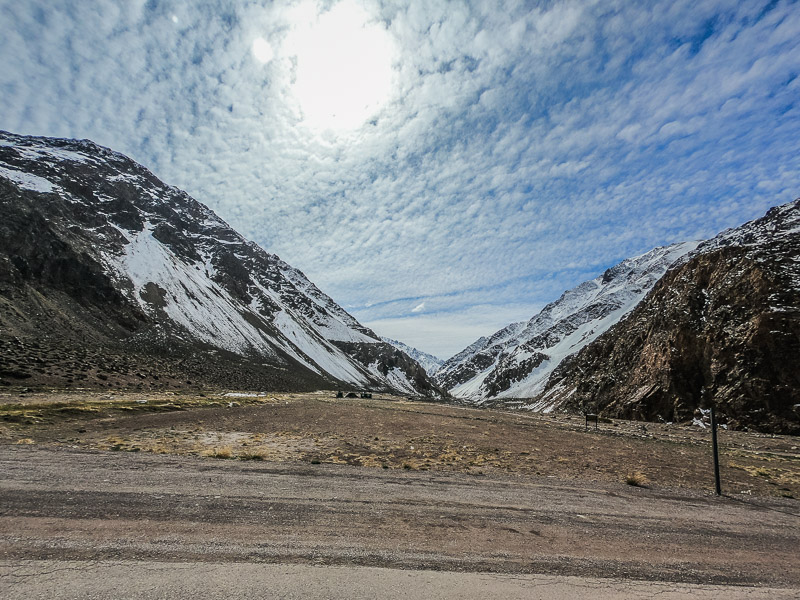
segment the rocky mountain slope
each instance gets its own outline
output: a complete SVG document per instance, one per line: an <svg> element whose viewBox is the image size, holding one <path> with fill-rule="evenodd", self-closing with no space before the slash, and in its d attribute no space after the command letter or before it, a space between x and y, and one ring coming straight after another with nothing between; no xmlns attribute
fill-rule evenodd
<svg viewBox="0 0 800 600"><path fill-rule="evenodd" d="M723 233L704 243L672 268L626 319L558 367L542 392L533 398L530 406L596 411L610 416L654 420L685 421L713 402L730 427L749 427L771 432L800 434L800 200L771 209L764 217Z"/></svg>
<svg viewBox="0 0 800 600"><path fill-rule="evenodd" d="M135 385L152 387L200 383L234 387L295 389L349 387L382 389L415 394L436 394L423 368L401 351L384 342L313 285L302 273L239 235L209 209L180 190L162 183L151 172L124 156L87 141L36 138L0 133L0 347L0 382L57 385Z"/></svg>
<svg viewBox="0 0 800 600"><path fill-rule="evenodd" d="M445 362L435 375L435 380L453 395L478 403L494 398L527 398L537 395L544 387L550 375L560 362L589 344L632 310L652 288L674 262L696 247L698 243L684 243L655 249L641 256L625 260L593 280L587 281L567 292L528 321L511 324L487 338L483 337Z"/></svg>
<svg viewBox="0 0 800 600"><path fill-rule="evenodd" d="M380 338L385 342L400 350L412 358L422 366L426 373L431 376L440 368L444 361L436 356L426 353L416 348L409 346L402 342L385 337Z"/></svg>

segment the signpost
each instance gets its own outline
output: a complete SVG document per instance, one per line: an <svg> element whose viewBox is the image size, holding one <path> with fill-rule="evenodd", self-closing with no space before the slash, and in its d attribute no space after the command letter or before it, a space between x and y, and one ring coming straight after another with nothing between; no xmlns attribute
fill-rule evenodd
<svg viewBox="0 0 800 600"><path fill-rule="evenodd" d="M713 450L714 471L715 475L715 491L717 495L721 495L721 488L719 466L719 462L717 438L717 424L713 402L710 407L711 415L712 444Z"/></svg>
<svg viewBox="0 0 800 600"><path fill-rule="evenodd" d="M598 415L596 414L589 413L585 413L585 430L588 430L589 426L588 425L589 421L592 420L594 421L595 429L596 431L598 428Z"/></svg>

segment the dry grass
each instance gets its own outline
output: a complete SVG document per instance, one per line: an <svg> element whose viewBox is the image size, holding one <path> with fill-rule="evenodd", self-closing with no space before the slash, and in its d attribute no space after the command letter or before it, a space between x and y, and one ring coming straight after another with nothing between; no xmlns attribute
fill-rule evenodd
<svg viewBox="0 0 800 600"><path fill-rule="evenodd" d="M639 471L631 471L626 474L625 479L625 484L636 487L646 487L649 482L648 478L644 474Z"/></svg>
<svg viewBox="0 0 800 600"><path fill-rule="evenodd" d="M257 405L268 405L278 403L278 398L261 396L236 398L234 403L228 398L217 395L209 395L189 393L181 394L170 392L144 394L132 392L105 393L101 392L72 390L71 392L47 393L42 392L20 396L9 394L3 394L0 404L0 421L30 425L43 423L50 424L76 418L90 418L94 416L111 416L121 413L143 413L166 412L204 408ZM52 400L57 395L58 401ZM14 401L8 402L12 397Z"/></svg>
<svg viewBox="0 0 800 600"><path fill-rule="evenodd" d="M126 450L130 450L130 445L129 441L116 436L108 436L102 444L101 442L101 448L115 451Z"/></svg>
<svg viewBox="0 0 800 600"><path fill-rule="evenodd" d="M729 463L731 468L739 469L746 472L751 476L765 479L773 482L776 484L800 484L800 473L795 469L788 468L791 464L789 461L778 463L787 468L783 468L769 462L766 466L758 466L733 463Z"/></svg>
<svg viewBox="0 0 800 600"><path fill-rule="evenodd" d="M233 458L234 454L232 448L229 446L225 446L221 447L215 447L211 449L203 451L202 454L204 456L223 459L228 459Z"/></svg>
<svg viewBox="0 0 800 600"><path fill-rule="evenodd" d="M29 438L38 445L65 444L96 449L277 462L298 462L418 471L449 471L476 474L509 473L617 483L658 488L666 486L705 489L713 488L713 474L709 474L710 441L708 432L689 427L651 423L645 436L639 423L616 421L588 431L572 417L560 415L534 415L407 402L389 398L335 400L325 393L281 394L266 398L236 398L243 405L229 408L230 399L218 396L152 394L144 395L93 394L83 398L80 394L26 395L15 404L3 404L0 389L0 444ZM733 493L800 497L800 454L796 437L721 431L721 464L724 489Z"/></svg>
<svg viewBox="0 0 800 600"><path fill-rule="evenodd" d="M262 461L267 459L269 455L265 452L255 451L249 451L240 453L235 457L241 460L247 460Z"/></svg>

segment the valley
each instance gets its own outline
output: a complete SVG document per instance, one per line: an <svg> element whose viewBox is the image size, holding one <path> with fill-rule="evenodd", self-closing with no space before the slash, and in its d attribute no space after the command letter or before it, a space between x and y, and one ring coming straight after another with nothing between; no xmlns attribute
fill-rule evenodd
<svg viewBox="0 0 800 600"><path fill-rule="evenodd" d="M0 600L350 599L800 599L800 14L794 2L450 2L342 0L67 2L1 0L0 136Z"/></svg>
<svg viewBox="0 0 800 600"><path fill-rule="evenodd" d="M88 391L0 393L0 440L5 444L63 450L144 453L293 465L345 465L370 469L468 474L473 477L504 476L545 480L551 478L624 486L629 478L653 489L683 489L706 493L713 488L709 429L692 426L605 419L587 429L584 418L566 414L538 414L525 411L492 410L415 401L401 396L376 394L371 398L338 398L330 391L285 393L197 392L111 392ZM797 437L723 430L719 431L724 491L738 497L762 496L800 498L800 453Z"/></svg>
<svg viewBox="0 0 800 600"><path fill-rule="evenodd" d="M713 403L729 429L797 435L800 430L798 340L800 199L772 208L763 216L707 239L662 246L622 261L564 293L526 321L513 322L488 337L483 336L445 361L367 328L295 268L238 233L210 209L129 158L89 141L21 136L0 131L0 202L5 212L0 235L0 388L127 390L141 393L229 388L297 392L350 388L474 406L521 407L541 412L596 413L606 418L688 424Z"/></svg>
<svg viewBox="0 0 800 600"><path fill-rule="evenodd" d="M796 596L800 468L797 432L798 260L800 200L774 208L763 217L707 241L672 244L626 260L561 295L531 318L482 338L445 361L367 328L292 266L240 235L206 207L125 156L87 141L25 137L0 132L0 203L5 211L0 236L0 593L9 598L53 597L50 574L67 572L74 597L114 598L92 571L121 569L124 589L148 598L149 575L179 563L193 580L225 565L276 564L281 588L290 589L289 570L306 568L302 581L313 581L315 569L339 567L365 585L364 598L406 570L418 581L435 571L511 577L490 585L492 592L557 585L568 598L589 587L636 597L642 590L679 597ZM710 435L706 420L709 399L719 408L722 496L714 496ZM230 597L185 588L177 596ZM351 596L348 577L329 597ZM239 583L252 586L264 574L248 571ZM415 597L428 597L430 578ZM453 584L438 579L448 598ZM582 415L598 413L596 427ZM463 597L483 597L474 587Z"/></svg>
<svg viewBox="0 0 800 600"><path fill-rule="evenodd" d="M204 597L222 597L220 586L232 572L241 574L224 587L245 597L259 597L256 588L267 576L285 597L324 597L319 589L290 592L300 582L326 581L331 594L366 598L383 589L386 597L431 597L433 586L443 585L442 597L471 582L462 597L496 596L507 589L510 598L558 588L563 597L592 592L618 598L658 592L666 597L792 598L800 585L796 564L798 507L792 496L800 492L800 459L793 438L730 432L722 433L724 497L711 493L709 444L705 432L679 427L642 431L639 424L614 421L588 431L576 420L414 402L398 397L336 400L326 393L237 396L156 393L144 395L70 394L3 396L0 454L0 588L8 599L58 593L57 582L97 598L113 598L102 573L140 597L152 597L157 573L158 589ZM648 477L632 485L624 480L632 469Z"/></svg>

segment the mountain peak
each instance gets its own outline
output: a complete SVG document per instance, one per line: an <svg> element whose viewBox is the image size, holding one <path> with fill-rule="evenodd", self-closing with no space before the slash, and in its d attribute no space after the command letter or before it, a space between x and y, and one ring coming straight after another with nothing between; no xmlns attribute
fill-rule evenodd
<svg viewBox="0 0 800 600"><path fill-rule="evenodd" d="M534 396L545 384L549 375L565 357L575 353L609 328L631 310L675 261L696 247L697 243L689 242L656 248L642 255L627 259L608 269L601 275L563 293L559 299L549 304L526 322L512 323L488 338L483 338L447 361L435 375L436 381L456 396L480 403L493 398L520 398Z"/></svg>
<svg viewBox="0 0 800 600"><path fill-rule="evenodd" d="M440 368L444 361L433 355L422 351L397 340L392 339L385 337L380 338L385 342L402 351L422 366L428 375L432 376Z"/></svg>
<svg viewBox="0 0 800 600"><path fill-rule="evenodd" d="M65 318L63 331L39 322L41 329L50 331L48 344L67 347L73 338L91 339L95 345L112 348L122 362L131 362L127 348L166 355L176 376L190 356L219 361L221 351L232 370L211 377L212 382L234 386L237 371L245 372L240 382L284 380L287 385L370 388L417 394L433 393L433 387L413 360L399 355L308 280L304 274L237 233L208 208L181 191L158 180L150 171L125 156L88 141L37 138L0 133L0 199L6 219L0 250L0 293L17 315L2 321L2 336L13 330L30 340L38 338L32 325L42 319L36 309L37 298L46 297ZM105 291L100 296L87 290L89 285ZM50 380L30 373L32 379Z"/></svg>

